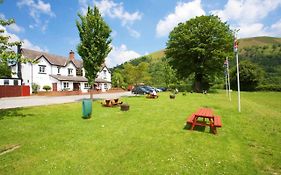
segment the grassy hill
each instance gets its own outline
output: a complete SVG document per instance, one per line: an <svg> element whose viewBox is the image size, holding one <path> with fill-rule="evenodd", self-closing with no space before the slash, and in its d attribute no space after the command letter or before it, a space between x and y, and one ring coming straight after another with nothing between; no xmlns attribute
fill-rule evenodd
<svg viewBox="0 0 281 175"><path fill-rule="evenodd" d="M245 47L260 46L268 46L274 44L281 44L281 38L271 37L266 36L263 36L259 37L245 38L239 39L239 50L245 48ZM157 51L151 53L147 55L153 58L160 58L164 56L165 56L164 49L161 50Z"/></svg>
<svg viewBox="0 0 281 175"><path fill-rule="evenodd" d="M263 36L261 37L256 37L248 38L244 38L239 40L239 48L242 48L254 46L266 46L274 44L281 44L281 38L271 37Z"/></svg>

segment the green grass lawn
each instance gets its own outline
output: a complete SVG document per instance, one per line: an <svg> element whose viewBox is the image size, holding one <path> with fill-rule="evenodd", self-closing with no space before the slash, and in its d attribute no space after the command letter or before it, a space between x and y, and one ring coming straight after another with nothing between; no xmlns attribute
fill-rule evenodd
<svg viewBox="0 0 281 175"><path fill-rule="evenodd" d="M281 93L261 92L241 93L241 113L237 113L237 102L236 93L232 95L233 101L229 103L224 92L205 95L192 93L185 96L178 94L174 100L169 99L169 93L160 93L159 99L147 99L143 96L123 98L121 100L130 104L130 110L124 113L118 108L106 108L101 106L100 101L93 102L93 111L92 118L87 120L81 118L82 114L81 102L57 105L5 110L0 110L0 150L8 145L19 144L20 148L0 156L0 174L111 174L248 174L281 174ZM209 128L198 128L194 131L184 130L186 118L203 105L212 108L216 114L221 116L223 127L218 129L218 135L209 134Z"/></svg>

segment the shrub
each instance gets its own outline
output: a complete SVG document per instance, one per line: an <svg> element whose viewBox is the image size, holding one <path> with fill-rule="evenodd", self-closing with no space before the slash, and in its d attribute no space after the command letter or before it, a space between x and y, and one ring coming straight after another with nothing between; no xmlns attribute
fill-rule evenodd
<svg viewBox="0 0 281 175"><path fill-rule="evenodd" d="M45 91L51 90L51 87L48 85L44 85L43 88Z"/></svg>
<svg viewBox="0 0 281 175"><path fill-rule="evenodd" d="M32 93L37 93L40 88L40 86L38 84L34 83L32 83Z"/></svg>
<svg viewBox="0 0 281 175"><path fill-rule="evenodd" d="M281 85L274 85L270 84L268 85L261 85L256 88L256 90L261 91L277 91L281 92Z"/></svg>
<svg viewBox="0 0 281 175"><path fill-rule="evenodd" d="M252 91L256 90L257 86L262 82L264 75L264 70L259 66L247 60L246 60L239 62L240 80L240 89L243 91ZM230 71L230 77L231 87L236 90L237 90L237 82L236 67L233 67Z"/></svg>

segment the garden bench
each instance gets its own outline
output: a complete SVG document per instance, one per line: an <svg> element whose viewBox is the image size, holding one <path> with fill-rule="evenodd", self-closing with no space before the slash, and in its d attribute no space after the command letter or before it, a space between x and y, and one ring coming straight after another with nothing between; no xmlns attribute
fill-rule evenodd
<svg viewBox="0 0 281 175"><path fill-rule="evenodd" d="M222 127L222 124L220 116L214 116L214 126L217 127Z"/></svg>
<svg viewBox="0 0 281 175"><path fill-rule="evenodd" d="M194 113L190 116L189 117L186 122L190 124L192 124L193 123L195 118L195 114Z"/></svg>

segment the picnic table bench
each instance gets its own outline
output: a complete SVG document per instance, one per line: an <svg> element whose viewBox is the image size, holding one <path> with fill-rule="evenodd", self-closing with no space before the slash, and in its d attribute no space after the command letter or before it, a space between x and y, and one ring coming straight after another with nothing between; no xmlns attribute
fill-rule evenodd
<svg viewBox="0 0 281 175"><path fill-rule="evenodd" d="M216 127L222 127L222 124L220 116L217 116L213 115L213 113L212 109L208 108L200 108L198 111L190 115L187 119L186 123L191 125L190 131L191 130L193 130L195 126L210 126L210 130L215 134L217 133ZM206 119L209 121L208 123L206 120Z"/></svg>
<svg viewBox="0 0 281 175"><path fill-rule="evenodd" d="M112 107L117 106L122 104L124 102L119 101L119 99L117 98L113 99L105 99L104 103L100 103L105 107Z"/></svg>
<svg viewBox="0 0 281 175"><path fill-rule="evenodd" d="M158 95L149 94L145 97L148 98L150 98L155 99L159 97Z"/></svg>

